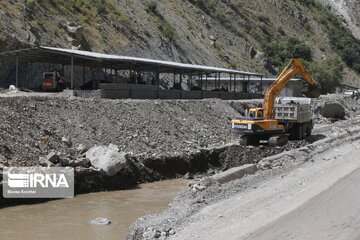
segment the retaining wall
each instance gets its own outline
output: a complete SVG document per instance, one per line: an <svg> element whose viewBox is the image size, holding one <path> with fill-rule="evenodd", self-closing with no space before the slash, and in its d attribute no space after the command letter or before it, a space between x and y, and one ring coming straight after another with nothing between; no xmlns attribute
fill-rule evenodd
<svg viewBox="0 0 360 240"><path fill-rule="evenodd" d="M216 92L194 91L168 90L158 89L158 86L147 85L125 84L100 84L101 92L101 97L111 99L125 99L129 98L138 99L196 99L213 98L217 98L226 100L237 99L243 99L262 98L261 94L244 93L230 92Z"/></svg>

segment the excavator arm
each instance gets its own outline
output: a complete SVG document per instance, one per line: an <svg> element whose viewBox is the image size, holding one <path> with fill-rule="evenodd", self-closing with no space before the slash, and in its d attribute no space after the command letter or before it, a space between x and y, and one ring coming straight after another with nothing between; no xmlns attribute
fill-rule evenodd
<svg viewBox="0 0 360 240"><path fill-rule="evenodd" d="M297 74L301 75L302 77L310 86L308 91L303 93L307 97L314 98L318 98L320 95L320 89L316 82L312 78L310 73L299 59L292 59L290 63L284 69L277 79L266 92L264 98L264 119L273 119L275 99L284 87L289 83L290 79L294 77Z"/></svg>

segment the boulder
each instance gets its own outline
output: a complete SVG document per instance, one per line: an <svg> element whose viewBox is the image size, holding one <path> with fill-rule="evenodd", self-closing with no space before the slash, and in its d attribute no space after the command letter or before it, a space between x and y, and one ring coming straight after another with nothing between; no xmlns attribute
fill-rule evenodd
<svg viewBox="0 0 360 240"><path fill-rule="evenodd" d="M80 154L82 154L89 150L88 147L84 146L86 145L80 144L79 144L76 149Z"/></svg>
<svg viewBox="0 0 360 240"><path fill-rule="evenodd" d="M69 147L73 146L72 145L72 143L70 139L71 138L66 137L62 137L61 141L64 143Z"/></svg>
<svg viewBox="0 0 360 240"><path fill-rule="evenodd" d="M97 218L88 222L90 223L88 224L95 225L107 225L111 224L111 221L109 219L105 218Z"/></svg>
<svg viewBox="0 0 360 240"><path fill-rule="evenodd" d="M111 143L108 147L104 146L96 146L92 148L86 152L86 158L90 160L91 165L97 168L102 170L109 176L113 176L121 170L127 167L126 153L120 153L118 147L112 144Z"/></svg>
<svg viewBox="0 0 360 240"><path fill-rule="evenodd" d="M69 166L71 161L72 161L71 159L66 156L63 155L59 157L59 161L58 161L61 165L62 166Z"/></svg>
<svg viewBox="0 0 360 240"><path fill-rule="evenodd" d="M90 160L86 158L79 158L74 161L72 161L68 164L71 166L76 167L84 167L86 168L90 166L91 164L90 165Z"/></svg>
<svg viewBox="0 0 360 240"><path fill-rule="evenodd" d="M322 116L326 117L327 118L333 118L344 119L345 117L345 111L344 107L340 104L338 103L325 103L320 112Z"/></svg>
<svg viewBox="0 0 360 240"><path fill-rule="evenodd" d="M182 177L185 179L194 179L194 175L192 173L188 172Z"/></svg>
<svg viewBox="0 0 360 240"><path fill-rule="evenodd" d="M49 161L45 158L43 157L39 157L39 165L43 167L53 167L54 165L54 163Z"/></svg>

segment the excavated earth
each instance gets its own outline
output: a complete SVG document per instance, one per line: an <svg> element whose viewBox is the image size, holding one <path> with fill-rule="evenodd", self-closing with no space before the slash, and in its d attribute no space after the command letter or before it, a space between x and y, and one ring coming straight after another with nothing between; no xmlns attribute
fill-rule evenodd
<svg viewBox="0 0 360 240"><path fill-rule="evenodd" d="M9 166L36 166L43 165L43 159L51 152L57 152L65 154L70 160L82 157L78 150L80 145L88 149L94 146L114 144L122 151L127 153L127 167L121 170L114 176L108 176L102 171L91 166L79 166L75 167L76 193L107 190L122 189L144 182L181 177L187 173L210 175L234 167L249 163L256 163L265 157L277 154L286 150L298 148L323 138L324 134L316 134L302 141L290 141L287 145L274 148L269 147L265 144L258 146L239 146L237 136L233 136L229 130L229 123L232 118L241 114L248 108L260 105L261 100L227 101L214 99L200 100L120 100L86 99L58 96L33 96L25 94L18 96L7 93L3 93L0 97L0 108L2 113L0 117L0 167ZM344 119L353 117L356 113L358 106L356 101L350 98L345 100L338 97L325 97L316 103L316 119L324 125L329 124L336 120L322 117L320 113L323 105L327 102L346 102ZM1 203L14 203L11 199L6 201L2 199Z"/></svg>

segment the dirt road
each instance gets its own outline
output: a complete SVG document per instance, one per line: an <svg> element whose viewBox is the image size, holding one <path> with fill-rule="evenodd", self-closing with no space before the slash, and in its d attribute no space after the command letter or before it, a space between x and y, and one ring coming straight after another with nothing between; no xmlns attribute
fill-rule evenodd
<svg viewBox="0 0 360 240"><path fill-rule="evenodd" d="M353 172L339 181L333 186L294 211L262 229L247 239L254 239L258 240L265 239L308 239L327 240L334 239L355 240L360 239L360 207L359 203L360 195L360 167Z"/></svg>
<svg viewBox="0 0 360 240"><path fill-rule="evenodd" d="M358 239L359 233L358 228L360 220L359 216L360 208L358 201L360 194L358 190L360 186L360 162L358 158L360 151L360 144L357 140L337 145L329 150L315 156L311 160L288 172L274 176L268 176L267 180L260 181L243 191L229 198L208 206L189 218L185 225L172 239ZM261 175L255 175L254 178L261 178Z"/></svg>

